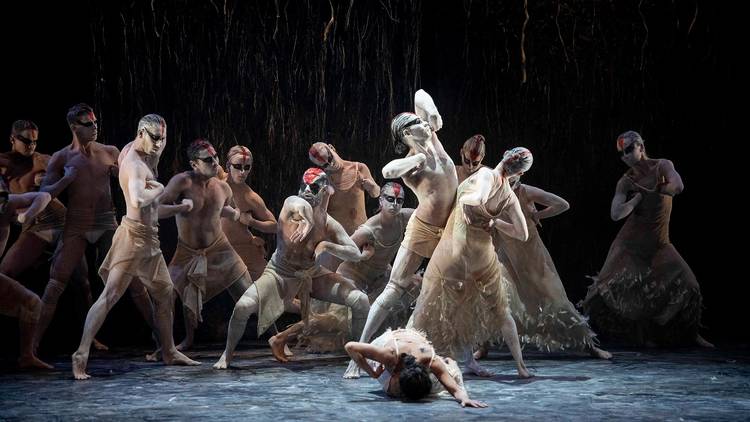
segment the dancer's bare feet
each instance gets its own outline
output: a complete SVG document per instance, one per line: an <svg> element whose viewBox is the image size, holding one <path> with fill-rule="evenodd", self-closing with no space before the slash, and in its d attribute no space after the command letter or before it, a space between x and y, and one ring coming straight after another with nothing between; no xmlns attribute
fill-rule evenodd
<svg viewBox="0 0 750 422"><path fill-rule="evenodd" d="M188 350L192 347L193 341L186 338L181 343L176 346L177 351L184 351Z"/></svg>
<svg viewBox="0 0 750 422"><path fill-rule="evenodd" d="M609 352L594 346L593 346L589 349L589 353L594 357L601 359L609 360L612 359L612 354Z"/></svg>
<svg viewBox="0 0 750 422"><path fill-rule="evenodd" d="M200 362L192 360L180 352L176 350L173 353L169 354L164 351L162 351L163 360L166 365L177 365L196 366L201 364Z"/></svg>
<svg viewBox="0 0 750 422"><path fill-rule="evenodd" d="M486 345L482 345L474 352L473 356L475 360L479 360L484 358L487 357L488 353L488 346Z"/></svg>
<svg viewBox="0 0 750 422"><path fill-rule="evenodd" d="M92 344L95 350L102 351L107 351L109 350L108 346L107 346L99 341L95 338L93 341L93 344Z"/></svg>
<svg viewBox="0 0 750 422"><path fill-rule="evenodd" d="M706 340L701 336L698 334L696 334L695 341L699 346L707 348L715 348L715 346L711 343Z"/></svg>
<svg viewBox="0 0 750 422"><path fill-rule="evenodd" d="M82 380L89 379L91 376L86 373L86 370L88 355L77 351L72 355L72 369L75 380Z"/></svg>
<svg viewBox="0 0 750 422"><path fill-rule="evenodd" d="M162 359L160 359L161 353L161 349L159 348L153 352L145 355L147 356L145 356L146 361L151 362L157 362Z"/></svg>
<svg viewBox="0 0 750 422"><path fill-rule="evenodd" d="M288 345L285 344L284 347L284 352L285 356L290 357L294 356L294 354L288 346Z"/></svg>
<svg viewBox="0 0 750 422"><path fill-rule="evenodd" d="M286 356L284 352L285 343L276 335L271 337L268 341L270 347L273 354L277 361L284 363L288 362L290 360Z"/></svg>
<svg viewBox="0 0 750 422"><path fill-rule="evenodd" d="M494 376L494 373L488 370L483 367L474 359L472 354L472 358L467 364L467 368L473 373L478 376L483 377L490 377Z"/></svg>
<svg viewBox="0 0 750 422"><path fill-rule="evenodd" d="M354 360L350 360L348 367L345 372L343 376L343 378L348 379L356 379L360 378L361 374L360 373L360 369L356 362Z"/></svg>
<svg viewBox="0 0 750 422"><path fill-rule="evenodd" d="M526 367L524 362L518 362L517 364L518 376L521 378L525 379L533 377L533 374L530 373Z"/></svg>
<svg viewBox="0 0 750 422"><path fill-rule="evenodd" d="M24 369L53 369L53 366L42 361L32 354L28 356L23 356L19 357L18 362L19 368Z"/></svg>
<svg viewBox="0 0 750 422"><path fill-rule="evenodd" d="M222 370L228 368L230 364L231 360L227 358L226 352L224 352L219 359L213 366L214 369Z"/></svg>

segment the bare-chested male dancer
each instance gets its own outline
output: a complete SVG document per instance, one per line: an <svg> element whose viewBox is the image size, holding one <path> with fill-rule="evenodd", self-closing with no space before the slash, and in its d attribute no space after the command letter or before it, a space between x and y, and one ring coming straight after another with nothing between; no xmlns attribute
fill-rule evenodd
<svg viewBox="0 0 750 422"><path fill-rule="evenodd" d="M166 123L160 115L148 114L139 121L136 139L123 150L119 157L119 182L125 198L127 212L113 238L112 246L99 271L106 284L103 291L88 313L80 345L72 357L73 376L78 380L91 378L86 372L89 350L94 336L101 327L106 316L128 287L132 280L137 279L146 286L155 306L155 323L158 329L164 364L199 365L175 349L172 331L173 317L173 286L159 244L157 223L158 219L157 199L165 188L154 177L155 170L159 155L166 142Z"/></svg>
<svg viewBox="0 0 750 422"><path fill-rule="evenodd" d="M36 368L49 369L53 367L42 361L36 357L33 345L35 329L41 310L42 304L38 296L10 277L0 273L0 314L18 318L20 339L18 364L20 368ZM4 250L9 234L9 224L14 218L22 223L33 218L47 206L51 199L50 195L46 193L31 192L22 194L9 194L4 179L0 175L0 251Z"/></svg>
<svg viewBox="0 0 750 422"><path fill-rule="evenodd" d="M0 265L0 273L15 279L40 260L45 251L53 252L64 227L66 208L58 199L53 199L36 217L28 220L22 226L22 232L6 253ZM17 120L12 125L10 137L11 151L0 154L0 170L4 176L12 194L20 194L37 191L45 175L50 156L36 151L39 133L38 125L29 120ZM88 311L93 302L88 276L88 268L85 257L81 257L80 264L72 274L75 283L83 297L84 313ZM107 347L95 339L94 347L106 351Z"/></svg>
<svg viewBox="0 0 750 422"><path fill-rule="evenodd" d="M67 285L72 273L83 257L88 243L95 244L99 256L104 256L109 250L114 232L117 226L110 188L109 177L117 174L117 158L120 152L116 147L97 143L98 123L92 108L82 103L70 108L66 116L73 138L70 145L54 153L47 167L47 173L40 189L51 194L55 199L63 190L67 190L68 198L64 230L50 269L50 278L42 298L43 306L35 338L35 348L39 344L55 312L58 300ZM133 283L130 288L131 296L140 313L150 322L151 310L145 287L139 283Z"/></svg>
<svg viewBox="0 0 750 422"><path fill-rule="evenodd" d="M419 202L418 206L409 221L404 239L394 261L389 282L385 289L372 305L360 342L367 343L378 329L394 305L400 302L402 297L410 288L412 277L424 258L430 258L440 239L446 222L451 212L456 197L457 177L454 163L444 149L435 132L442 127L442 119L431 97L422 89L415 94L415 110L418 114L402 113L393 118L391 129L394 140L402 143L409 147L409 152L405 158L393 160L382 169L383 176L388 179L401 177L406 185L414 191ZM347 373L355 370L355 363L351 362Z"/></svg>
<svg viewBox="0 0 750 422"><path fill-rule="evenodd" d="M246 265L253 280L259 279L266 265L266 254L265 243L263 239L254 235L250 230L257 230L263 233L275 233L277 229L276 218L267 207L263 200L246 182L253 165L253 157L251 152L246 146L236 145L231 148L227 154L227 182L232 192L232 197L230 205L242 211L238 221L228 217L221 218L223 231L232 246Z"/></svg>
<svg viewBox="0 0 750 422"><path fill-rule="evenodd" d="M334 192L325 174L320 168L311 168L304 173L298 196L291 196L286 199L278 219L277 247L262 276L250 287L236 304L230 323L225 351L215 365L215 369L226 369L231 363L233 353L244 332L248 318L253 314L258 313L258 334L262 333L283 313L285 305L297 295L301 298L303 320L307 321L310 298L346 305L352 309L352 333L358 333L369 309L368 296L357 289L353 282L320 266L317 258L325 251L346 261L356 261L371 258L373 251L371 247L361 252L338 222L326 213L329 196ZM280 361L286 361L283 343L271 343L273 354Z"/></svg>
<svg viewBox="0 0 750 422"><path fill-rule="evenodd" d="M172 212L163 209L160 213L160 219L175 215L178 232L178 246L168 268L183 307L186 333L185 339L177 346L180 351L192 346L195 328L202 319L201 313L203 305L218 294L227 289L234 300L238 300L251 284L252 280L245 264L230 244L222 230L221 217L225 216L235 221L239 220L240 212L229 205L232 198L232 191L229 185L216 177L219 167L217 154L210 142L204 139L197 139L188 146L187 152L192 170L177 174L170 180L159 202L168 206L185 199L192 203L192 208L186 211L174 206Z"/></svg>

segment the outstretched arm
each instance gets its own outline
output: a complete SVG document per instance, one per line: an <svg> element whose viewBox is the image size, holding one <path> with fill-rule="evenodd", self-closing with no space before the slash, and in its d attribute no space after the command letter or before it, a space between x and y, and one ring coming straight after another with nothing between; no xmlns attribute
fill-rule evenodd
<svg viewBox="0 0 750 422"><path fill-rule="evenodd" d="M640 192L636 192L630 200L627 200L627 193L635 189L630 179L624 176L617 182L616 191L611 204L611 217L613 221L618 221L628 216L642 199L642 195Z"/></svg>
<svg viewBox="0 0 750 422"><path fill-rule="evenodd" d="M442 359L438 357L439 358L434 359L430 367L431 370L445 388L461 405L463 407L467 406L481 408L487 407L487 404L482 402L470 399L466 391L459 386L452 377Z"/></svg>
<svg viewBox="0 0 750 422"><path fill-rule="evenodd" d="M395 179L403 176L411 172L418 170L426 160L426 155L422 152L403 158L394 160L385 165L382 170L383 177L387 179Z"/></svg>

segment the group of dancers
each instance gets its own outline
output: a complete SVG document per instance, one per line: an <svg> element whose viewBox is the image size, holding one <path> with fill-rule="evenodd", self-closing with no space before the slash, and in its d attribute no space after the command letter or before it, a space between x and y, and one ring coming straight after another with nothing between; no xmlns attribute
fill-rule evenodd
<svg viewBox="0 0 750 422"><path fill-rule="evenodd" d="M303 173L298 193L286 198L277 218L247 182L254 158L247 146L234 146L221 158L208 139L195 139L186 149L191 169L173 176L165 186L157 180L157 165L167 140L167 124L161 116L149 113L138 122L135 139L121 149L97 142L98 126L95 111L85 103L72 106L67 116L73 142L50 156L36 152L39 128L30 120L15 121L10 133L11 151L0 155L0 246L5 250L10 224L22 224L21 234L5 253L0 266L0 313L19 318L20 367L51 368L35 354L69 280L80 285L90 305L79 346L71 358L74 378L89 379L86 369L91 347L107 348L94 338L112 307L128 291L145 322L151 327L159 348L147 357L171 365L199 365L183 353L190 348L206 302L226 290L236 302L229 323L226 346L213 368L228 369L251 316L257 315L257 334L273 329L269 344L274 357L284 363L293 356L287 344L296 342L317 350L345 349L352 359L343 377L357 379L362 371L377 379L389 395L418 399L443 388L464 406L486 407L468 396L458 363L479 376L492 375L478 363L492 344L506 343L522 378L531 376L522 359L521 343L531 344L545 351L584 351L604 360L612 357L599 344L587 318L570 302L552 260L537 231L540 221L570 209L564 198L520 181L533 165L532 152L523 147L508 148L495 167L485 166L485 138L474 134L462 146L457 167L437 136L443 121L431 97L421 89L414 96L415 111L398 114L391 122L391 134L398 153L407 153L382 167L383 185L378 184L366 164L341 159L333 145L316 141L308 151L313 166ZM630 130L617 137L616 147L628 169L618 182L610 211L613 221L627 218L581 306L597 330L635 345L669 345L690 340L711 347L699 334L701 297L697 279L669 241L668 227L673 197L684 189L681 179L670 160L648 158L642 136ZM17 281L47 250L54 251L48 281L41 299ZM158 235L158 220L175 217L178 235L177 249L169 265L164 261ZM85 251L89 243L96 248L98 272L105 285L95 302L91 297ZM128 210L117 225L109 179L117 176ZM182 304L186 336L178 346L173 342L174 297ZM274 323L285 312L298 313L302 320L278 333ZM276 248L267 262L264 241L252 231L276 235ZM417 208L403 208L405 191L398 178L417 196ZM368 219L365 207L365 195L379 199L379 210ZM66 205L56 198L67 191Z"/></svg>

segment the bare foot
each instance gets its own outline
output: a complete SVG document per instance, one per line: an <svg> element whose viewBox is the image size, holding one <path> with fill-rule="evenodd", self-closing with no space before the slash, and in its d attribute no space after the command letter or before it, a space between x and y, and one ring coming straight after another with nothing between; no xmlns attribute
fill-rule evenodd
<svg viewBox="0 0 750 422"><path fill-rule="evenodd" d="M196 366L201 364L200 362L192 360L180 352L176 350L173 353L169 354L163 351L162 352L163 361L167 365L177 365Z"/></svg>
<svg viewBox="0 0 750 422"><path fill-rule="evenodd" d="M146 354L145 359L146 361L151 362L158 362L160 359L161 353L161 349L159 348L152 353Z"/></svg>
<svg viewBox="0 0 750 422"><path fill-rule="evenodd" d="M93 341L93 346L95 350L103 351L107 351L109 350L108 346L107 346L99 341L95 338Z"/></svg>
<svg viewBox="0 0 750 422"><path fill-rule="evenodd" d="M224 352L221 356L220 358L213 366L214 369L222 370L228 368L230 363L230 359L227 358L226 352Z"/></svg>
<svg viewBox="0 0 750 422"><path fill-rule="evenodd" d="M699 346L707 348L715 348L715 346L711 343L706 340L701 336L698 334L696 334L695 341Z"/></svg>
<svg viewBox="0 0 750 422"><path fill-rule="evenodd" d="M186 337L181 343L176 346L177 351L184 351L189 350L192 346L193 343L192 340L188 340Z"/></svg>
<svg viewBox="0 0 750 422"><path fill-rule="evenodd" d="M285 344L284 347L284 352L285 356L290 357L294 356L294 354L288 346L288 345Z"/></svg>
<svg viewBox="0 0 750 422"><path fill-rule="evenodd" d="M29 356L25 356L19 357L18 362L19 368L24 369L53 369L53 366L42 361L33 355Z"/></svg>
<svg viewBox="0 0 750 422"><path fill-rule="evenodd" d="M525 379L533 377L534 375L530 373L523 362L519 362L517 366L518 374L519 377Z"/></svg>
<svg viewBox="0 0 750 422"><path fill-rule="evenodd" d="M349 379L356 379L360 378L361 375L359 366L352 360L350 360L348 367L345 372L345 373L342 378Z"/></svg>
<svg viewBox="0 0 750 422"><path fill-rule="evenodd" d="M609 360L612 359L612 354L609 352L594 346L592 346L589 351L590 354L594 357L601 359Z"/></svg>
<svg viewBox="0 0 750 422"><path fill-rule="evenodd" d="M80 352L76 351L72 356L72 369L75 380L82 380L89 379L91 376L86 373L86 369L88 354L84 354Z"/></svg>
<svg viewBox="0 0 750 422"><path fill-rule="evenodd" d="M482 345L484 346L480 346L474 353L473 356L475 360L479 360L485 358L488 354L488 348L486 345Z"/></svg>
<svg viewBox="0 0 750 422"><path fill-rule="evenodd" d="M290 360L285 356L284 352L284 348L285 344L276 336L272 336L268 341L269 345L276 360L282 363L286 363Z"/></svg>
<svg viewBox="0 0 750 422"><path fill-rule="evenodd" d="M482 367L476 360L472 358L467 364L467 368L473 373L478 376L483 377L493 377L494 373Z"/></svg>

